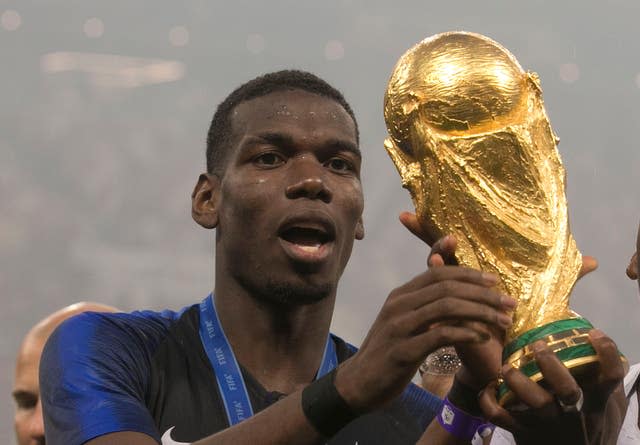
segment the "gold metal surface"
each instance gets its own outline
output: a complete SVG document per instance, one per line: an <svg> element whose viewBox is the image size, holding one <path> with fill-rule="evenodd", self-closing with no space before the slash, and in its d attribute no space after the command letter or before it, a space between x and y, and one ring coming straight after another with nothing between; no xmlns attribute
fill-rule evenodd
<svg viewBox="0 0 640 445"><path fill-rule="evenodd" d="M564 349L589 343L588 329L572 329L574 330L564 332L562 338L555 334L542 339L553 352L557 352ZM533 346L530 344L514 352L505 362L510 364L514 368L518 369L526 365L531 362L535 361Z"/></svg>
<svg viewBox="0 0 640 445"><path fill-rule="evenodd" d="M460 265L498 274L500 278L500 290L519 300L507 342L528 330L547 323L577 316L569 308L569 297L581 266L581 255L569 230L564 180L565 172L556 147L558 140L552 129L544 107L539 80L536 74L525 72L511 53L488 37L472 33L452 32L435 35L417 44L400 58L391 76L385 96L384 111L389 136L384 145L400 173L404 187L409 189L422 227L435 239L448 234L454 234L458 240L457 259Z"/></svg>

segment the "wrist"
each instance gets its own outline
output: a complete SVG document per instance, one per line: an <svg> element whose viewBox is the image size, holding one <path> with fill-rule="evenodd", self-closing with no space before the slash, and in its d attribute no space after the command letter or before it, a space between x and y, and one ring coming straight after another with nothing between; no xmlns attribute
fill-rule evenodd
<svg viewBox="0 0 640 445"><path fill-rule="evenodd" d="M462 365L456 373L455 376L455 380L463 384L472 390L477 394L485 387L488 382L482 381L475 376L469 370L466 366Z"/></svg>
<svg viewBox="0 0 640 445"><path fill-rule="evenodd" d="M359 386L362 382L362 378L358 377L357 372L354 372L353 367L349 365L350 359L336 368L333 383L336 390L341 397L353 412L361 414L366 411L366 401L362 399L362 395L367 393L359 389Z"/></svg>
<svg viewBox="0 0 640 445"><path fill-rule="evenodd" d="M483 417L472 415L460 409L450 402L448 398L445 398L440 412L437 416L438 422L445 431L459 439L475 443L481 441L493 431L493 425L487 423Z"/></svg>
<svg viewBox="0 0 640 445"><path fill-rule="evenodd" d="M318 380L317 380L303 390L301 399L302 409L305 416L309 422L319 434L328 438L334 435L345 426L358 416L351 408L338 391L334 384L336 373L336 368Z"/></svg>
<svg viewBox="0 0 640 445"><path fill-rule="evenodd" d="M454 378L453 383L447 395L446 399L457 408L469 414L470 415L479 417L482 416L482 411L479 404L478 395L480 390L466 383L457 374Z"/></svg>

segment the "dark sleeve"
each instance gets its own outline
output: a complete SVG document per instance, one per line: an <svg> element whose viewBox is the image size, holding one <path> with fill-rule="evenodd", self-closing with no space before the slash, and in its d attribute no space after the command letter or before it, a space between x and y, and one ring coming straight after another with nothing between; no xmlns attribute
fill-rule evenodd
<svg viewBox="0 0 640 445"><path fill-rule="evenodd" d="M116 314L83 313L64 322L51 336L44 349L40 365L40 387L47 443L53 445L80 445L98 436L119 431L132 431L147 434L160 443L154 422L145 404L145 398L152 354L166 332L169 320L160 314L150 313Z"/></svg>
<svg viewBox="0 0 640 445"><path fill-rule="evenodd" d="M410 383L402 394L401 401L410 416L414 418L423 430L427 427L440 411L443 403L440 398L412 383Z"/></svg>

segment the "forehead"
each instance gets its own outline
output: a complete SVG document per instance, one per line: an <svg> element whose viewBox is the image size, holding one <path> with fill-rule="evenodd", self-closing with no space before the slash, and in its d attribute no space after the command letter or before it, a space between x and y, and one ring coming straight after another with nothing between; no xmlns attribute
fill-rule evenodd
<svg viewBox="0 0 640 445"><path fill-rule="evenodd" d="M356 130L354 121L344 108L336 100L301 90L287 90L275 92L246 101L240 104L234 109L232 117L232 127L235 135L252 134L271 131L286 131L294 136L311 137L329 134L333 137L345 138L356 144Z"/></svg>
<svg viewBox="0 0 640 445"><path fill-rule="evenodd" d="M22 345L18 354L15 373L15 389L22 389L27 390L37 388L38 384L38 371L40 359L45 341L43 338L36 336L27 338Z"/></svg>

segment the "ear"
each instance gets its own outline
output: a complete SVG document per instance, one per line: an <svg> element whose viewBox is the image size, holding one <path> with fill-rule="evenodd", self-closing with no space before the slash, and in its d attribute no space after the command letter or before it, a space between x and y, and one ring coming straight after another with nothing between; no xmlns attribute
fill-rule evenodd
<svg viewBox="0 0 640 445"><path fill-rule="evenodd" d="M215 175L204 173L199 176L198 181L191 195L192 201L192 217L196 223L207 229L213 229L218 225L218 221L220 194L220 179Z"/></svg>
<svg viewBox="0 0 640 445"><path fill-rule="evenodd" d="M363 239L365 234L363 221L362 216L360 216L356 224L355 233L355 239L359 240Z"/></svg>

